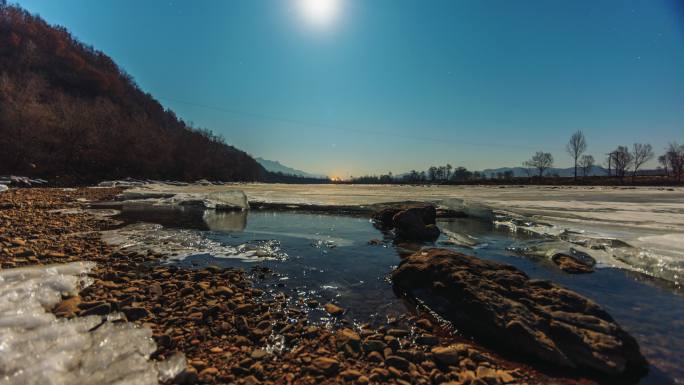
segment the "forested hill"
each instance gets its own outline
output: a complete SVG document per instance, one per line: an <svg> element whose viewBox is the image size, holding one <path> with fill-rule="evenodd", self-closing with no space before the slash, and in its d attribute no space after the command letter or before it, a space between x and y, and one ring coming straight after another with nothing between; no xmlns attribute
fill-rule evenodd
<svg viewBox="0 0 684 385"><path fill-rule="evenodd" d="M54 26L16 6L6 4L0 0L0 174L17 174L67 182L85 182L126 177L186 180L208 179L215 180L258 180L266 171L249 155L229 145L208 131L190 128L170 110L166 110L149 94L142 91L129 76L105 54L79 42L64 28Z"/></svg>

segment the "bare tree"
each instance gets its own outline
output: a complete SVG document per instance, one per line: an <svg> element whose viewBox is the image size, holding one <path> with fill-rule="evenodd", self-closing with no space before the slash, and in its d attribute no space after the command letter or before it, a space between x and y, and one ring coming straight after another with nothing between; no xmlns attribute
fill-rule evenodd
<svg viewBox="0 0 684 385"><path fill-rule="evenodd" d="M540 179L543 175L544 171L551 167L553 164L553 157L550 153L546 153L542 151L538 151L532 158L523 164L528 167L537 169Z"/></svg>
<svg viewBox="0 0 684 385"><path fill-rule="evenodd" d="M532 177L532 168L529 166L528 161L524 161L526 162L523 162L523 168L528 178L528 179Z"/></svg>
<svg viewBox="0 0 684 385"><path fill-rule="evenodd" d="M578 161L580 157L586 150L587 145L585 137L582 131L579 130L573 134L570 139L566 146L566 150L571 157L573 158L574 162L574 179L577 180L577 175Z"/></svg>
<svg viewBox="0 0 684 385"><path fill-rule="evenodd" d="M677 182L681 182L681 177L684 170L684 145L680 145L676 142L671 142L668 146L666 153L667 160L669 164L672 171L673 176L676 178Z"/></svg>
<svg viewBox="0 0 684 385"><path fill-rule="evenodd" d="M633 160L633 157L628 148L624 146L618 146L616 150L611 153L613 165L614 165L615 175L622 181L624 180L624 176L631 165Z"/></svg>
<svg viewBox="0 0 684 385"><path fill-rule="evenodd" d="M639 168L645 163L649 161L654 157L654 153L650 144L634 143L633 146L632 158L633 174L632 173L634 179L637 174Z"/></svg>
<svg viewBox="0 0 684 385"><path fill-rule="evenodd" d="M670 177L669 176L669 171L668 173L669 165L669 160L666 153L658 157L658 163L663 167L665 174L666 178Z"/></svg>
<svg viewBox="0 0 684 385"><path fill-rule="evenodd" d="M595 158L591 155L584 155L580 158L579 162L579 166L582 168L583 177L585 177L588 175L595 163Z"/></svg>

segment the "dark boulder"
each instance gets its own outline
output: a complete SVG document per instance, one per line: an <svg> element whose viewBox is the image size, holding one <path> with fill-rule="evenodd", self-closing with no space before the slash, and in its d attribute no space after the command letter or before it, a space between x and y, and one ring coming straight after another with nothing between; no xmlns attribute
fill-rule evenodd
<svg viewBox="0 0 684 385"><path fill-rule="evenodd" d="M376 212L373 216L374 223L380 228L386 230L394 229L397 238L405 240L428 241L433 241L439 237L440 233L439 229L436 225L436 210L435 206L428 204L408 204L384 208Z"/></svg>
<svg viewBox="0 0 684 385"><path fill-rule="evenodd" d="M647 362L641 354L636 340L626 332L596 303L578 294L547 281L529 279L527 275L513 266L484 260L443 249L431 249L416 253L403 260L391 276L397 290L420 295L427 293L430 300L444 305L440 311L460 329L491 343L493 348L503 348L508 351L516 351L560 367L580 369L611 376L637 377L647 372Z"/></svg>

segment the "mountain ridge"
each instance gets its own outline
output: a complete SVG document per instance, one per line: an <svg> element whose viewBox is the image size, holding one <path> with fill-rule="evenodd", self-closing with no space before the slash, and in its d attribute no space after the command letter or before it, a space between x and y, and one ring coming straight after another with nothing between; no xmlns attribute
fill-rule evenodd
<svg viewBox="0 0 684 385"><path fill-rule="evenodd" d="M267 170L266 171L277 173L281 173L285 175L289 175L308 178L314 178L327 179L327 176L318 174L314 174L287 166L283 164L278 161L270 160L259 157L253 158L263 167Z"/></svg>

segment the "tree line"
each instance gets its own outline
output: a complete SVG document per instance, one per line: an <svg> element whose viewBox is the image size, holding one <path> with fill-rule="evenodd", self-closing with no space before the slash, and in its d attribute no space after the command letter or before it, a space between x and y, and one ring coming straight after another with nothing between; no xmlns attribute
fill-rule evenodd
<svg viewBox="0 0 684 385"><path fill-rule="evenodd" d="M504 170L489 176L479 171L471 171L463 167L454 167L450 164L433 166L424 171L411 170L410 172L398 176L391 173L350 178L352 183L372 184L399 183L457 183L498 180L509 181L516 179L519 183L523 178L517 177L512 170ZM633 181L643 169L644 165L655 158L655 153L651 145L647 143L634 143L631 148L621 145L617 147L606 155L604 166L608 177L615 177L622 183L627 176L631 176ZM566 146L566 151L573 160L573 180L590 177L596 165L596 158L587 152L587 141L583 131L577 130L570 138ZM684 146L672 141L657 159L663 175L666 179L680 183L684 172ZM545 177L553 177L558 175L548 175L548 171L554 167L554 157L550 152L538 151L522 164L522 168L525 172L527 180L543 181Z"/></svg>
<svg viewBox="0 0 684 385"><path fill-rule="evenodd" d="M631 148L620 144L613 150L606 154L605 165L609 177L614 176L622 182L626 176L631 175L632 179L636 178L645 164L655 158L655 153L651 145L647 143L634 143ZM595 164L595 159L591 154L586 154L587 146L586 137L582 131L578 130L571 137L566 145L566 150L574 162L574 180L578 179L578 170L581 171L583 177L587 177ZM684 146L671 141L657 160L666 178L672 177L677 183L681 182L684 165ZM553 167L554 160L551 153L538 151L528 160L522 163L525 167L535 170L539 179L544 176L545 171Z"/></svg>

